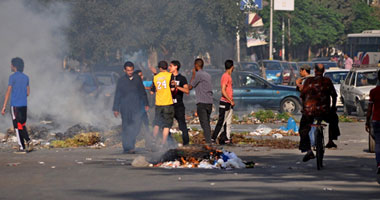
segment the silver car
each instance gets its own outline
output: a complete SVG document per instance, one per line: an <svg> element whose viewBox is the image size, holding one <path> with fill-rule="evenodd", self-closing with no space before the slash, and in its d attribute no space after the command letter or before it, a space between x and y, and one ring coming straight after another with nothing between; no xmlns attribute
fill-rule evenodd
<svg viewBox="0 0 380 200"><path fill-rule="evenodd" d="M376 86L377 82L377 72L380 68L372 68L352 68L348 74L344 82L341 83L340 91L341 95L341 100L344 105L344 114L351 114L352 111L356 111L358 116L364 116L366 111L368 107L369 95L370 90Z"/></svg>
<svg viewBox="0 0 380 200"><path fill-rule="evenodd" d="M338 96L337 97L337 101L336 106L339 107L343 107L343 103L341 100L341 96L340 92L341 82L343 82L349 72L349 70L347 69L333 68L329 68L331 69L326 70L324 74L324 76L330 78L332 82L334 85L334 87Z"/></svg>

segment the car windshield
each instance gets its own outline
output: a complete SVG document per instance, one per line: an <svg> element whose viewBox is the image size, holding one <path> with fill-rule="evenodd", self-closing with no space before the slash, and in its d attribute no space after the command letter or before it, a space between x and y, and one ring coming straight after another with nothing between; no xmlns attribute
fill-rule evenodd
<svg viewBox="0 0 380 200"><path fill-rule="evenodd" d="M332 80L333 84L340 84L341 80L345 80L346 77L348 73L348 71L343 71L345 72L326 72L324 76L330 78Z"/></svg>
<svg viewBox="0 0 380 200"><path fill-rule="evenodd" d="M259 69L259 68L258 64L254 63L241 63L241 67L243 71L258 71Z"/></svg>
<svg viewBox="0 0 380 200"><path fill-rule="evenodd" d="M356 85L357 87L368 86L375 86L377 83L377 71L370 71L366 72L360 72L357 74L357 78Z"/></svg>
<svg viewBox="0 0 380 200"><path fill-rule="evenodd" d="M98 80L99 85L109 86L112 85L112 80L111 76L102 74L97 74L96 76L97 82Z"/></svg>
<svg viewBox="0 0 380 200"><path fill-rule="evenodd" d="M282 63L281 63L283 68L286 70L290 70L290 65L288 63L284 62Z"/></svg>
<svg viewBox="0 0 380 200"><path fill-rule="evenodd" d="M276 62L266 62L268 63L264 63L264 65L267 71L268 70L281 70L281 66L280 63Z"/></svg>

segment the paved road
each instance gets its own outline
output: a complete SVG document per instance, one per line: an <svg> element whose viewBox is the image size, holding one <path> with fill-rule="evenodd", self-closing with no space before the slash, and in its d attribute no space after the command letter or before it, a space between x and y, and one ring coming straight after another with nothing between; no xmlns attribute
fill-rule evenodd
<svg viewBox="0 0 380 200"><path fill-rule="evenodd" d="M258 165L253 169L225 170L141 168L134 168L130 164L137 155L120 154L120 149L113 148L99 149L61 149L41 150L25 155L14 155L10 149L0 151L0 199L155 199L309 199L380 199L380 187L376 180L374 154L367 153L367 136L363 131L364 123L341 123L342 136L339 141L337 150L328 150L325 157L326 168L317 172L314 159L306 163L301 162L302 156L298 150L278 150L266 148L240 147L227 147L239 155L242 159L254 161ZM8 163L21 163L16 166L8 166Z"/></svg>

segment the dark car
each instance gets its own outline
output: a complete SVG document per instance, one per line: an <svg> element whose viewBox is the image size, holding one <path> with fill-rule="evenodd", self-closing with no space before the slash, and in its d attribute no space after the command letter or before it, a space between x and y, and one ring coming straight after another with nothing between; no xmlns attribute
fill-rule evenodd
<svg viewBox="0 0 380 200"><path fill-rule="evenodd" d="M278 85L283 83L283 73L284 69L280 61L274 60L264 60L260 62L261 66L264 67L265 71L265 76L267 81L268 80L270 82Z"/></svg>
<svg viewBox="0 0 380 200"><path fill-rule="evenodd" d="M236 64L236 69L238 69L240 71L245 71L252 72L257 75L260 76L262 76L262 71L258 63L256 62L240 62Z"/></svg>
<svg viewBox="0 0 380 200"><path fill-rule="evenodd" d="M281 112L289 112L293 114L298 113L301 107L299 96L300 95L298 91L296 91L295 87L274 85L275 84L270 83L252 72L247 72L237 71L232 73L233 86L233 90L234 100L236 104L235 109L240 110L246 110L247 108L260 107L267 109L277 109ZM220 80L223 73L212 73L213 94L214 104L215 106L219 105L219 101L221 94ZM195 93L192 89L189 96L185 97L186 106L190 104L195 105Z"/></svg>
<svg viewBox="0 0 380 200"><path fill-rule="evenodd" d="M82 92L86 95L91 96L97 99L108 100L112 99L115 91L117 80L118 80L120 76L118 73L112 72L95 72L93 73L82 73L77 76L77 80L81 84L80 91Z"/></svg>

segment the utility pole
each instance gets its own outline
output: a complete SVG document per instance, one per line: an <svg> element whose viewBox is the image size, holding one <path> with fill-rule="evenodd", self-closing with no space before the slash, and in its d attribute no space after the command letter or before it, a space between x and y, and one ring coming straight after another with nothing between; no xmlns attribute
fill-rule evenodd
<svg viewBox="0 0 380 200"><path fill-rule="evenodd" d="M284 17L282 17L282 59L284 62L285 58L285 26Z"/></svg>
<svg viewBox="0 0 380 200"><path fill-rule="evenodd" d="M237 62L240 62L240 36L238 27L235 28L237 28L236 37L236 54Z"/></svg>
<svg viewBox="0 0 380 200"><path fill-rule="evenodd" d="M269 60L273 60L273 0L270 0L270 37L269 52Z"/></svg>

